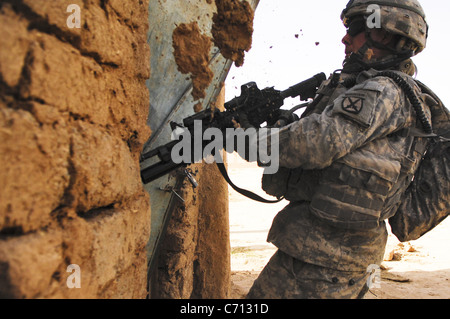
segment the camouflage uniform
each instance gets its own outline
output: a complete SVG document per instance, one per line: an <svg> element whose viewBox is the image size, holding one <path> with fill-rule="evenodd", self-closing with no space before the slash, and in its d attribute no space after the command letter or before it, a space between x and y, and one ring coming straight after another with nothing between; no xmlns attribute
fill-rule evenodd
<svg viewBox="0 0 450 319"><path fill-rule="evenodd" d="M411 76L415 69L410 58L425 48L428 29L424 12L417 0L350 0L341 17L350 37L366 31L366 42L355 52L346 58L342 72L334 75L320 87L316 98L300 120L280 130L280 170L276 175L263 177L263 190L274 196L285 196L291 203L275 217L267 239L279 249L257 279L249 293L247 298L362 298L368 290L369 271L380 264L383 258L387 237L385 221L395 215L403 195L410 184L426 149L426 138L409 134L410 129L429 131L431 120L426 98ZM372 4L379 6L381 28L397 37L395 47L374 41L367 23L368 6ZM389 55L372 59L374 47L384 49ZM380 75L375 70L397 70Z"/></svg>
<svg viewBox="0 0 450 319"><path fill-rule="evenodd" d="M283 128L280 134L280 169L293 169L289 175L286 198L292 202L275 217L267 240L279 248L251 289L248 298L360 298L367 292L368 266L381 264L388 235L384 221L395 214L401 195L409 184L422 156L414 146L419 139L397 133L404 128L417 126L415 114L402 89L388 77L372 77L377 72L373 70L359 74L353 87L347 88L341 84L330 90L331 79L318 90L326 95L317 106L299 121ZM419 88L409 76L401 74L419 93Z"/></svg>

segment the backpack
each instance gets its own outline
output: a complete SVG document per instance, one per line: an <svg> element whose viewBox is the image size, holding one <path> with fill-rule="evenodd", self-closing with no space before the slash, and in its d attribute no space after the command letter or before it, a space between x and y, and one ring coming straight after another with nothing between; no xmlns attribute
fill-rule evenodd
<svg viewBox="0 0 450 319"><path fill-rule="evenodd" d="M427 103L430 107L434 137L430 137L428 149L415 174L412 182L403 195L395 215L389 219L389 223L394 234L401 242L412 240L416 240L431 230L444 220L449 215L450 209L450 113L439 98L427 87L422 83L416 80L423 93L425 93L432 97L435 101L434 103Z"/></svg>

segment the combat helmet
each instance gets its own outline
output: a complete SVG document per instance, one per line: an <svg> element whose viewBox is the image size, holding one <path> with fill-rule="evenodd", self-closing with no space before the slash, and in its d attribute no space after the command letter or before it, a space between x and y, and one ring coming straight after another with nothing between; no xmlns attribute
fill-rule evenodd
<svg viewBox="0 0 450 319"><path fill-rule="evenodd" d="M400 36L401 40L397 46L399 51L409 50L413 51L413 55L420 53L426 46L428 34L428 26L423 8L417 0L351 0L341 14L341 18L345 26L347 27L352 18L363 16L367 18L372 12L368 9L370 5L377 5L379 8L381 28L393 34Z"/></svg>
<svg viewBox="0 0 450 319"><path fill-rule="evenodd" d="M423 51L426 46L428 35L428 26L423 8L417 0L351 0L341 14L341 19L346 27L350 30L355 28L357 32L365 31L367 35L367 40L357 53L351 54L352 55L344 60L344 70L351 72L355 72L372 68L380 70L381 69L397 68L400 64L410 65L410 69L415 70L415 67L410 58ZM396 42L395 47L389 47L380 43L375 42L370 36L370 32L374 27L382 29L396 36ZM391 55L380 60L367 60L366 56L370 56L370 49L375 47L389 51ZM378 24L375 26L369 23L370 18L377 18ZM416 71L404 72L413 74Z"/></svg>

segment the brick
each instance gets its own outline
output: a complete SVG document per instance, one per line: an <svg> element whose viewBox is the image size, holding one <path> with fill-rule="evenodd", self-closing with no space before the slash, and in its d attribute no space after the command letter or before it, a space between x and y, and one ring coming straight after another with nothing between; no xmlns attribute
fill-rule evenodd
<svg viewBox="0 0 450 319"><path fill-rule="evenodd" d="M136 78L118 77L107 74L109 89L113 96L109 107L110 117L110 123L116 127L122 139L130 144L131 151L135 154L140 153L142 146L148 139L150 135L150 129L147 124L146 119L148 118L149 106L149 92L147 87L143 81Z"/></svg>
<svg viewBox="0 0 450 319"><path fill-rule="evenodd" d="M21 87L23 98L44 100L46 104L57 107L60 112L69 112L81 118L88 118L92 121L103 125L107 125L109 115L108 104L110 97L106 89L106 84L102 68L94 60L82 56L71 46L49 35L35 31L31 34L36 38L32 48L32 62L28 67L29 81L28 86Z"/></svg>
<svg viewBox="0 0 450 319"><path fill-rule="evenodd" d="M0 279L0 297L5 298L36 298L43 297L43 294L48 291L49 285L52 281L52 276L58 273L58 269L63 255L62 242L62 232L53 230L49 232L41 231L27 235L5 239L0 239L0 266L1 270Z"/></svg>
<svg viewBox="0 0 450 319"><path fill-rule="evenodd" d="M134 291L141 291L146 290L146 285L142 287L143 276L146 276L146 255L145 246L148 240L150 231L150 209L147 195L143 194L134 198L133 203L124 207L98 210L94 216L83 218L75 217L63 220L64 233L65 259L80 266L82 278L81 289L76 290L66 290L62 277L60 285L65 298L93 298L106 297L115 298L120 297L131 298L131 290L126 297L120 287L127 286L134 286ZM122 279L122 275L129 272L131 266L135 267L135 272L142 274L136 278L128 277Z"/></svg>
<svg viewBox="0 0 450 319"><path fill-rule="evenodd" d="M54 1L38 0L20 0L31 12L31 14L26 13L31 20L35 20L37 15L38 16L45 20L47 25L53 26L65 32L71 33L74 35L80 36L81 30L77 28L69 28L67 24L67 19L71 16L72 12L67 12L68 5L75 4L80 7L81 11L82 23L83 21L83 11L85 11L84 0L58 0ZM21 11L26 11L22 9L24 8L20 8Z"/></svg>
<svg viewBox="0 0 450 319"><path fill-rule="evenodd" d="M43 100L47 104L54 106L61 112L68 112L77 118L85 119L102 126L117 126L122 137L126 142L133 136L137 135L138 149L148 138L150 131L146 124L149 102L149 93L144 81L131 77L127 77L118 71L112 72L107 72L92 59L83 56L69 44L63 43L54 37L34 31L33 35L37 40L32 47L31 54L33 63L28 66L28 85L22 88L23 98Z"/></svg>
<svg viewBox="0 0 450 319"><path fill-rule="evenodd" d="M148 55L146 43L146 31L148 1L134 1L130 4L126 4L115 1L110 5L107 1L104 6L99 0L82 1L78 0L61 0L57 1L37 0L22 0L35 14L47 20L49 25L54 26L62 32L62 37L68 38L76 48L85 54L95 56L100 63L111 64L123 67L135 75L147 75L148 63L141 63L137 65L136 62L143 59ZM69 4L78 4L81 10L81 29L67 27L67 18L72 14L66 11Z"/></svg>
<svg viewBox="0 0 450 319"><path fill-rule="evenodd" d="M64 231L55 226L46 231L41 231L17 237L0 238L0 297L11 298L146 298L147 262L145 247L150 231L150 210L147 195L135 197L133 204L128 207L101 211L94 217L85 219L69 212L68 218L62 221ZM66 268L71 264L79 265L81 272L81 289L71 289L67 287L67 278L71 275Z"/></svg>
<svg viewBox="0 0 450 319"><path fill-rule="evenodd" d="M117 15L126 23L131 26L135 28L148 28L145 22L148 18L148 1L132 1L112 0L108 0L108 6L112 8Z"/></svg>
<svg viewBox="0 0 450 319"><path fill-rule="evenodd" d="M9 5L5 3L0 11L0 27L2 31L2 35L0 38L0 73L3 79L8 86L13 87L17 86L19 83L30 43L30 41L27 30L28 22L27 20L16 15Z"/></svg>
<svg viewBox="0 0 450 319"><path fill-rule="evenodd" d="M80 212L86 212L93 209L119 203L143 191L138 162L132 157L126 144L120 139L106 130L91 124L81 121L77 121L71 128L71 151L72 155L71 159L73 172L72 175L73 179L70 192L74 200L73 206Z"/></svg>
<svg viewBox="0 0 450 319"><path fill-rule="evenodd" d="M44 227L50 223L50 213L60 205L66 188L69 184L68 159L70 153L66 125L64 119L59 119L50 125L42 124L37 121L30 112L19 109L10 109L0 102L0 168L0 184L2 189L0 193L0 229L20 227L24 233ZM45 112L43 105L41 113Z"/></svg>

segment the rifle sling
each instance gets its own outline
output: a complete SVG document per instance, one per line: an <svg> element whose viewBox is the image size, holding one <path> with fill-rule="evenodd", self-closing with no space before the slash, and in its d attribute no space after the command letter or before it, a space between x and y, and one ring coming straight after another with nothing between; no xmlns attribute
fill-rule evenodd
<svg viewBox="0 0 450 319"><path fill-rule="evenodd" d="M232 182L223 163L216 162L218 168L224 178L233 189L239 193L253 200L258 201L264 203L270 203L270 204L282 202L281 201L285 198L283 197L277 200L268 200L261 197L260 196L249 191L238 187Z"/></svg>

